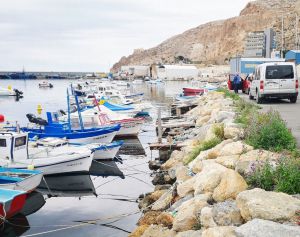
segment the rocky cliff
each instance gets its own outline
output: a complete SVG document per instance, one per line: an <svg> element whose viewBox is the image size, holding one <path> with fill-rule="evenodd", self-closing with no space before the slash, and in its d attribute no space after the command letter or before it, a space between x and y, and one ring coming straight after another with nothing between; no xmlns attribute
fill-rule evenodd
<svg viewBox="0 0 300 237"><path fill-rule="evenodd" d="M113 66L112 71L117 71L123 65L133 65L138 64L149 65L155 63L175 63L176 57L181 56L193 62L209 64L224 64L230 57L243 52L245 39L248 32L259 31L271 27L277 32L277 47L281 48L281 40L282 14L284 17L284 45L285 49L292 49L295 45L295 35L296 13L300 11L300 0L256 0L258 1L249 2L246 7L242 10L239 16L224 20L212 22L202 25L175 36L163 42L156 47L145 50L140 49L133 52L133 54L127 57L123 57Z"/></svg>

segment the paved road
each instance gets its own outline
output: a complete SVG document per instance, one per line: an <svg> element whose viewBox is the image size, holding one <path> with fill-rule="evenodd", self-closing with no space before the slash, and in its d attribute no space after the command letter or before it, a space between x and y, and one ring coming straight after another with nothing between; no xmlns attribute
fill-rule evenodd
<svg viewBox="0 0 300 237"><path fill-rule="evenodd" d="M298 96L298 100L297 103L293 104L291 103L287 100L272 100L266 101L262 104L260 105L263 109L263 111L267 111L271 109L278 111L286 122L289 129L290 129L297 140L298 147L300 148L300 99ZM248 95L242 95L242 97L249 101Z"/></svg>

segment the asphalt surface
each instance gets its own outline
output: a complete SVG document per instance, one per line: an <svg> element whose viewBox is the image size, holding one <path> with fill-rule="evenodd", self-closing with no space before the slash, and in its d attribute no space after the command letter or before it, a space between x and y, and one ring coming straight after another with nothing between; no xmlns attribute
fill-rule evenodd
<svg viewBox="0 0 300 237"><path fill-rule="evenodd" d="M273 99L265 101L261 104L258 106L261 106L263 111L267 111L271 109L278 111L286 122L289 129L291 129L292 133L297 140L298 148L300 148L300 98L298 97L297 103L290 103L289 100L279 100ZM240 93L240 96L248 101L250 101L248 95ZM255 100L254 103L256 103Z"/></svg>

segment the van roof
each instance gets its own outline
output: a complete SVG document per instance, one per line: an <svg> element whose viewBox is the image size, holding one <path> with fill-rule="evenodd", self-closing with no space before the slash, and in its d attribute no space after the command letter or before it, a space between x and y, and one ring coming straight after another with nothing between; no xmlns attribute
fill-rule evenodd
<svg viewBox="0 0 300 237"><path fill-rule="evenodd" d="M295 63L291 62L271 62L269 63L264 63L257 66L263 67L261 66L267 66L282 65L295 65Z"/></svg>

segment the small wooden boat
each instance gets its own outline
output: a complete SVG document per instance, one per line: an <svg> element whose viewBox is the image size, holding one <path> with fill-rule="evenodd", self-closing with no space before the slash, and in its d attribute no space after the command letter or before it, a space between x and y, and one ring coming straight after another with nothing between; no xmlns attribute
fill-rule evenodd
<svg viewBox="0 0 300 237"><path fill-rule="evenodd" d="M22 191L14 190L0 189L0 222L3 222L3 220L10 218L19 213L22 209L25 203L27 195L26 192Z"/></svg>
<svg viewBox="0 0 300 237"><path fill-rule="evenodd" d="M44 82L38 84L39 86L39 88L53 88L53 84L50 83L46 81L42 81Z"/></svg>
<svg viewBox="0 0 300 237"><path fill-rule="evenodd" d="M33 170L23 170L8 168L2 168L4 167L0 168L0 189L5 189L18 190L22 191L29 192L33 191L40 183L43 176L42 172L41 171Z"/></svg>

